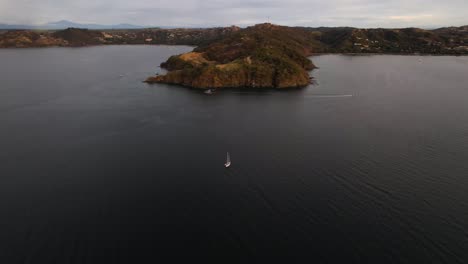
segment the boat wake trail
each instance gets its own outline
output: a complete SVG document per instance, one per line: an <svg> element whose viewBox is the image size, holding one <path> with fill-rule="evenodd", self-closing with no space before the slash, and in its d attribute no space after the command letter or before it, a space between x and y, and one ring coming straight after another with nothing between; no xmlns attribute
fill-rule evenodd
<svg viewBox="0 0 468 264"><path fill-rule="evenodd" d="M353 97L353 95L349 94L345 94L343 95L317 95L303 96L306 98L340 98L349 97Z"/></svg>

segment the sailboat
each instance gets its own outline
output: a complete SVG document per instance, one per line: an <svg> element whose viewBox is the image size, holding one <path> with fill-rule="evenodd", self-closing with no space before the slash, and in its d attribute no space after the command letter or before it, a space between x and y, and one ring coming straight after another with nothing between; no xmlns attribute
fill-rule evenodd
<svg viewBox="0 0 468 264"><path fill-rule="evenodd" d="M229 168L231 166L231 162L229 152L227 152L226 163L224 164L225 168Z"/></svg>
<svg viewBox="0 0 468 264"><path fill-rule="evenodd" d="M208 89L204 91L205 94L210 95L214 94L215 90L213 89Z"/></svg>

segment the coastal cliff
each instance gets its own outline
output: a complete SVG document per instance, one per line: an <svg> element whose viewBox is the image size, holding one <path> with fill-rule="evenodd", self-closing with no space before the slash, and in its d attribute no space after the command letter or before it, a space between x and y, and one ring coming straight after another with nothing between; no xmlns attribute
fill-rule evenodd
<svg viewBox="0 0 468 264"><path fill-rule="evenodd" d="M160 66L170 71L164 75L160 75L148 78L145 82L152 83L162 83L177 84L201 89L216 88L285 88L306 86L310 81L308 72L316 66L307 58L318 44L310 33L298 28L285 27L269 24L262 24L246 28L218 41L197 48L192 52L171 57Z"/></svg>

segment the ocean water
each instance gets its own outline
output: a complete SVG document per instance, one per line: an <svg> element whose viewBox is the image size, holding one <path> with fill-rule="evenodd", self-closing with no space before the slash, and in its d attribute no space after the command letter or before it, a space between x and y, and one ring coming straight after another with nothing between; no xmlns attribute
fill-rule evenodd
<svg viewBox="0 0 468 264"><path fill-rule="evenodd" d="M192 50L185 46L109 46L81 48L0 49L0 262L5 263L152 263L166 258L234 262L281 260L292 263L305 260L312 263L467 263L468 252L468 57L372 55L368 56L324 55L311 58L319 68L312 72L314 83L303 89L280 91L224 90L210 97L196 90L166 85L149 85L141 82L147 77L162 70L156 66L170 56ZM227 150L231 154L232 167L226 170L223 166Z"/></svg>

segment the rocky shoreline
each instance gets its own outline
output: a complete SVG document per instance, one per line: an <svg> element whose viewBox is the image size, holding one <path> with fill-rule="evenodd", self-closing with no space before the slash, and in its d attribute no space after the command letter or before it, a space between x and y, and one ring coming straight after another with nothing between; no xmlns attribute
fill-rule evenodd
<svg viewBox="0 0 468 264"><path fill-rule="evenodd" d="M102 31L73 28L55 31L25 30L14 30L0 31L0 48L19 48L59 46L64 47L75 47L97 45L147 44L190 45L198 47L191 52L171 57L160 66L168 70L168 74L149 77L145 82L176 84L201 89L246 87L251 88L285 88L306 86L311 81L308 72L315 67L307 56L330 53L361 54L406 54L455 55L468 55L468 26L443 28L432 30L425 30L416 28L388 29L325 28L289 27L265 23L246 28L228 27L197 29L158 29L106 30Z"/></svg>

